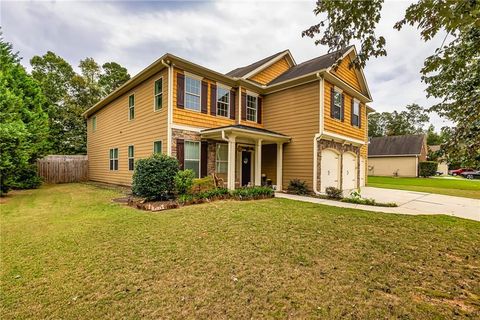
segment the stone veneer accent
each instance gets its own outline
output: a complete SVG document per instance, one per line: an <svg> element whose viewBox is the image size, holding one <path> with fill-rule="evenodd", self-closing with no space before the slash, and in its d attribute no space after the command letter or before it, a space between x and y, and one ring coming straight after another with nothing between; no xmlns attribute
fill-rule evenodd
<svg viewBox="0 0 480 320"><path fill-rule="evenodd" d="M343 154L346 152L351 152L356 154L357 160L357 189L360 185L360 147L354 146L351 144L344 144L331 140L327 140L321 139L317 141L317 185L317 189L320 190L321 176L321 162L322 150L327 149L332 149L338 151L340 155L340 189L342 189L343 183Z"/></svg>
<svg viewBox="0 0 480 320"><path fill-rule="evenodd" d="M177 153L177 149L176 142L177 144L177 139L181 139L193 141L202 141L200 133L193 131L184 130L178 129L172 129L172 157L176 157ZM215 172L216 150L216 141L212 140L202 140L204 141L208 141L207 169L207 174L209 175Z"/></svg>

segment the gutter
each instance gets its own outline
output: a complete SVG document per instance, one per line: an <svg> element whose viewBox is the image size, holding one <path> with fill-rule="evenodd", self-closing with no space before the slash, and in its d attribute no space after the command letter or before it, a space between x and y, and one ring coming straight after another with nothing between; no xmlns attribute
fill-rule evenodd
<svg viewBox="0 0 480 320"><path fill-rule="evenodd" d="M316 75L319 80L319 95L320 93L319 102L320 107L319 124L319 133L315 134L313 141L313 157L314 161L313 162L313 190L315 194L320 194L317 187L318 169L318 163L317 165L318 157L318 145L317 141L320 140L323 135L324 127L324 80L323 75L321 75L319 71Z"/></svg>
<svg viewBox="0 0 480 320"><path fill-rule="evenodd" d="M168 68L168 91L167 114L167 155L171 157L172 149L171 151L172 143L172 135L173 113L173 65L168 59L166 63L163 58L160 63Z"/></svg>

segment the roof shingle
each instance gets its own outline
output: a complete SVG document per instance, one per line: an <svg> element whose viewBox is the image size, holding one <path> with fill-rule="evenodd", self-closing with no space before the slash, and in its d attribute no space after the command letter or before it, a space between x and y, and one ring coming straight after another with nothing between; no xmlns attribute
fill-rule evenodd
<svg viewBox="0 0 480 320"><path fill-rule="evenodd" d="M391 156L414 155L420 155L422 150L423 145L425 140L425 135L421 134L417 135L388 136L382 137L375 137L371 138L368 147L368 156Z"/></svg>

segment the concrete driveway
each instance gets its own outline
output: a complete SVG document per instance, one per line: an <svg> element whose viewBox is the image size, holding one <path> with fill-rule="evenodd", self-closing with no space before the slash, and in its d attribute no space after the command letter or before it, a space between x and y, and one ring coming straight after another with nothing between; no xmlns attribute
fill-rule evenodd
<svg viewBox="0 0 480 320"><path fill-rule="evenodd" d="M379 202L387 203L388 202L394 202L399 206L393 208L361 205L346 203L335 201L280 193L276 193L277 197L341 207L361 209L371 211L392 213L405 214L443 214L463 218L480 221L480 200L467 198L427 193L403 190L378 188L372 187L362 187L361 192L362 198L372 198Z"/></svg>

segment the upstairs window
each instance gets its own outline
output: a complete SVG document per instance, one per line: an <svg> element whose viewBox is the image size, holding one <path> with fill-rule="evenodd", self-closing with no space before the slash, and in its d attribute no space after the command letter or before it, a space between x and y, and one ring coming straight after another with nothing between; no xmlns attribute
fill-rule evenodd
<svg viewBox="0 0 480 320"><path fill-rule="evenodd" d="M335 90L333 96L333 104L332 117L336 119L341 120L342 114L342 109L343 105L342 100L342 93Z"/></svg>
<svg viewBox="0 0 480 320"><path fill-rule="evenodd" d="M257 122L258 99L256 96L255 96L247 95L246 112L246 120L250 121Z"/></svg>
<svg viewBox="0 0 480 320"><path fill-rule="evenodd" d="M133 93L131 96L130 94L128 101L129 99L129 120L133 120L135 117L135 99Z"/></svg>
<svg viewBox="0 0 480 320"><path fill-rule="evenodd" d="M188 76L185 76L185 108L188 109L196 111L200 111L201 107L201 81L197 79L192 78Z"/></svg>
<svg viewBox="0 0 480 320"><path fill-rule="evenodd" d="M217 87L217 115L229 118L229 107L230 95L230 91L226 89L221 87Z"/></svg>
<svg viewBox="0 0 480 320"><path fill-rule="evenodd" d="M154 86L154 106L156 112L162 108L162 103L163 87L162 78L161 78L157 80L156 79Z"/></svg>
<svg viewBox="0 0 480 320"><path fill-rule="evenodd" d="M153 152L156 153L162 153L162 141L155 141L153 147Z"/></svg>
<svg viewBox="0 0 480 320"><path fill-rule="evenodd" d="M360 106L359 101L355 100L353 100L352 113L352 125L357 126L359 126L360 120Z"/></svg>
<svg viewBox="0 0 480 320"><path fill-rule="evenodd" d="M94 131L95 133L97 126L97 118L98 117L94 116L92 118L92 131Z"/></svg>
<svg viewBox="0 0 480 320"><path fill-rule="evenodd" d="M200 142L189 141L185 141L184 146L184 170L189 169L193 171L195 175L196 179L200 177Z"/></svg>
<svg viewBox="0 0 480 320"><path fill-rule="evenodd" d="M111 148L110 151L109 166L111 171L117 171L118 169L118 148Z"/></svg>
<svg viewBox="0 0 480 320"><path fill-rule="evenodd" d="M128 146L128 169L129 171L133 171L134 169L134 147L135 146L132 145Z"/></svg>
<svg viewBox="0 0 480 320"><path fill-rule="evenodd" d="M216 146L216 173L227 173L228 165L228 146L227 144L223 144L217 143Z"/></svg>

